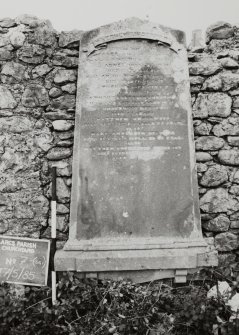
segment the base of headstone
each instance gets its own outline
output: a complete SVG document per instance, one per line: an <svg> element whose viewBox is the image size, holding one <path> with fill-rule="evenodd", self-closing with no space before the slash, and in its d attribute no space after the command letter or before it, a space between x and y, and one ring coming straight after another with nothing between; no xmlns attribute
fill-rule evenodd
<svg viewBox="0 0 239 335"><path fill-rule="evenodd" d="M175 277L175 281L185 281L187 272L195 270L205 266L218 266L217 251L209 248L203 240L193 241L189 240L181 241L160 241L156 247L156 240L152 238L152 244L148 239L140 247L138 242L132 240L130 244L124 243L116 245L112 248L114 241L106 241L100 245L91 241L68 241L64 250L57 251L55 258L55 267L56 271L72 271L81 272L86 277L96 277L99 279L129 279L135 282L144 282L166 278L171 278ZM183 275L177 271L187 270Z"/></svg>

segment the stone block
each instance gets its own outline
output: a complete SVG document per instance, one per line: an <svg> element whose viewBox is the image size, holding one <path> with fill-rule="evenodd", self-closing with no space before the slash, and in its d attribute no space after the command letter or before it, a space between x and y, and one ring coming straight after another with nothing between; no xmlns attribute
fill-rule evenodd
<svg viewBox="0 0 239 335"><path fill-rule="evenodd" d="M219 185L227 181L228 181L228 172L226 167L219 165L216 165L209 167L200 180L200 185L207 187L214 187Z"/></svg>
<svg viewBox="0 0 239 335"><path fill-rule="evenodd" d="M202 223L203 228L208 231L215 232L224 232L228 230L230 225L230 221L228 217L224 214L220 214L220 215L208 221Z"/></svg>
<svg viewBox="0 0 239 335"><path fill-rule="evenodd" d="M17 106L17 102L14 98L11 92L8 88L3 85L0 85L0 108L3 109L12 109L16 107Z"/></svg>
<svg viewBox="0 0 239 335"><path fill-rule="evenodd" d="M222 213L222 212L230 214L234 211L235 211L239 210L239 202L232 197L225 188L217 188L215 189L211 189L207 191L208 192L204 194L200 200L200 208L204 211L202 212L215 213Z"/></svg>
<svg viewBox="0 0 239 335"><path fill-rule="evenodd" d="M239 163L239 150L233 149L229 150L220 150L218 154L218 158L221 163L226 165L237 166Z"/></svg>
<svg viewBox="0 0 239 335"><path fill-rule="evenodd" d="M224 232L226 233L221 233L215 236L215 246L218 251L230 251L238 249L238 244L239 240L237 235L234 234L229 232Z"/></svg>
<svg viewBox="0 0 239 335"><path fill-rule="evenodd" d="M195 144L196 150L209 151L213 151L221 149L224 145L224 140L215 136L202 136L196 139Z"/></svg>
<svg viewBox="0 0 239 335"><path fill-rule="evenodd" d="M212 39L226 39L232 37L234 34L234 29L232 25L226 22L222 21L219 21L214 24L209 26L206 31L206 35L207 41L208 42Z"/></svg>

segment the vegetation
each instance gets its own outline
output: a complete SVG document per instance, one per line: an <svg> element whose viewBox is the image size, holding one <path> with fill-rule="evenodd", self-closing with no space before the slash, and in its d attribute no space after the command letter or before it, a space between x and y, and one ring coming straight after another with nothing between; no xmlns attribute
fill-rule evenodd
<svg viewBox="0 0 239 335"><path fill-rule="evenodd" d="M91 279L80 280L74 275L70 273L63 275L58 285L58 300L55 306L51 306L51 288L25 287L25 295L18 295L11 290L9 284L2 284L0 288L0 334L9 335L46 335L50 334L73 335L101 335L105 334L122 335L201 335L205 334L222 335L234 335L239 334L239 320L235 314L232 321L233 313L218 290L217 297L207 298L207 291L220 280L224 280L225 268L221 273L213 270L201 271L199 281L192 280L183 286L171 286L165 282L152 282L144 285L136 284L125 281L116 282L110 281L99 281ZM238 290L238 279L233 271L227 271L227 280L231 287L230 296L234 295Z"/></svg>

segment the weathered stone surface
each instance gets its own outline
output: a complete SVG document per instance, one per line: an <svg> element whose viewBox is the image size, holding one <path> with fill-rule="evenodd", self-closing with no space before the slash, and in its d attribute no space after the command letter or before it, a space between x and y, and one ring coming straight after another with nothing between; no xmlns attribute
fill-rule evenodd
<svg viewBox="0 0 239 335"><path fill-rule="evenodd" d="M62 91L61 89L56 87L52 87L49 92L49 96L53 98L56 98L62 95Z"/></svg>
<svg viewBox="0 0 239 335"><path fill-rule="evenodd" d="M59 111L48 112L44 114L46 118L47 118L54 121L55 120L74 120L75 117L74 114L67 112L59 110Z"/></svg>
<svg viewBox="0 0 239 335"><path fill-rule="evenodd" d="M199 190L199 195L202 195L206 193L207 191L207 189L205 188L200 187Z"/></svg>
<svg viewBox="0 0 239 335"><path fill-rule="evenodd" d="M215 165L210 167L209 167L207 171L205 172L200 181L200 185L208 187L212 187L217 186L227 181L228 179L228 175L227 168L223 166L219 165Z"/></svg>
<svg viewBox="0 0 239 335"><path fill-rule="evenodd" d="M18 23L21 23L30 27L31 28L35 28L39 26L48 26L50 29L51 25L50 22L47 20L42 20L37 17L37 16L26 14L22 14L24 15L20 15L14 20Z"/></svg>
<svg viewBox="0 0 239 335"><path fill-rule="evenodd" d="M67 230L68 226L68 219L67 221L66 216L58 215L57 216L57 222L56 229L60 231L61 232L63 232Z"/></svg>
<svg viewBox="0 0 239 335"><path fill-rule="evenodd" d="M226 189L222 188L218 188L216 189L211 189L205 194L204 194L200 200L200 207L204 212L213 213L219 213L223 212L227 213L231 213L231 211L235 211L239 209L239 203L230 195Z"/></svg>
<svg viewBox="0 0 239 335"><path fill-rule="evenodd" d="M239 83L239 74L238 72L224 71L214 76L210 77L203 82L202 90L216 91L217 90L227 91L231 89L233 89L237 87Z"/></svg>
<svg viewBox="0 0 239 335"><path fill-rule="evenodd" d="M239 121L238 117L230 117L227 119L223 120L220 124L216 124L213 128L212 132L217 136L234 135L232 136L239 135Z"/></svg>
<svg viewBox="0 0 239 335"><path fill-rule="evenodd" d="M78 57L71 57L67 56L67 52L63 52L65 51L63 49L62 51L55 53L53 58L52 61L53 65L59 66L63 66L67 68L76 68L78 67L78 63L79 61Z"/></svg>
<svg viewBox="0 0 239 335"><path fill-rule="evenodd" d="M0 27L0 33L3 34L7 34L8 32L8 28L6 28Z"/></svg>
<svg viewBox="0 0 239 335"><path fill-rule="evenodd" d="M196 152L196 161L199 162L206 162L212 160L212 157L209 153L205 152Z"/></svg>
<svg viewBox="0 0 239 335"><path fill-rule="evenodd" d="M232 58L237 61L239 60L239 51L236 47L236 49L231 49L231 47L229 51L228 49L228 55Z"/></svg>
<svg viewBox="0 0 239 335"><path fill-rule="evenodd" d="M197 98L193 106L193 116L196 118L201 118L199 119L207 118L208 116L208 110L206 102L205 104L205 99L204 94L200 93L199 93Z"/></svg>
<svg viewBox="0 0 239 335"><path fill-rule="evenodd" d="M19 133L26 132L30 131L33 127L33 123L26 117L20 116L16 116L13 118L10 117L0 118L0 132L4 132L3 133L7 131L15 133Z"/></svg>
<svg viewBox="0 0 239 335"><path fill-rule="evenodd" d="M235 97L233 100L233 106L231 107L235 108L239 108L239 97Z"/></svg>
<svg viewBox="0 0 239 335"><path fill-rule="evenodd" d="M27 107L31 107L46 106L49 104L49 100L48 93L45 87L41 85L37 84L30 84L32 85L28 85L23 94L22 98L22 102L23 106Z"/></svg>
<svg viewBox="0 0 239 335"><path fill-rule="evenodd" d="M231 253L227 253L223 254L220 254L218 255L219 267L229 267L227 266L235 262L236 258L236 255L235 255Z"/></svg>
<svg viewBox="0 0 239 335"><path fill-rule="evenodd" d="M45 75L50 72L52 68L47 65L49 64L42 64L37 66L32 70L32 74L33 78L36 78L40 76L40 77Z"/></svg>
<svg viewBox="0 0 239 335"><path fill-rule="evenodd" d="M205 78L201 76L191 76L190 79L190 84L193 85L199 85L203 84L203 83L205 80Z"/></svg>
<svg viewBox="0 0 239 335"><path fill-rule="evenodd" d="M7 221L5 220L0 220L0 233L3 234L7 232L9 228L9 225Z"/></svg>
<svg viewBox="0 0 239 335"><path fill-rule="evenodd" d="M239 136L228 136L227 138L227 142L231 145L229 146L234 146L239 147Z"/></svg>
<svg viewBox="0 0 239 335"><path fill-rule="evenodd" d="M5 35L0 35L0 48L4 47L8 47L9 43L10 43L8 34L3 34Z"/></svg>
<svg viewBox="0 0 239 335"><path fill-rule="evenodd" d="M38 44L43 46L54 47L56 43L56 32L48 27L43 26L43 27L41 26L34 30L34 31L29 37L29 42L34 44Z"/></svg>
<svg viewBox="0 0 239 335"><path fill-rule="evenodd" d="M76 100L75 96L66 94L67 95L61 96L51 101L51 103L49 107L50 110L71 110L75 108Z"/></svg>
<svg viewBox="0 0 239 335"><path fill-rule="evenodd" d="M208 167L206 164L202 163L198 163L196 164L197 168L197 172L200 173L207 171Z"/></svg>
<svg viewBox="0 0 239 335"><path fill-rule="evenodd" d="M1 75L8 76L6 77L11 77L9 81L9 79L2 76L1 77L3 83L10 83L19 82L23 80L24 79L24 75L26 68L27 67L19 63L13 62L9 62L5 64L4 64L2 68Z"/></svg>
<svg viewBox="0 0 239 335"><path fill-rule="evenodd" d="M238 248L238 244L239 240L237 235L234 234L229 232L224 232L226 233L221 233L215 236L215 246L218 251L228 251L235 250Z"/></svg>
<svg viewBox="0 0 239 335"><path fill-rule="evenodd" d="M14 216L19 219L24 219L28 218L30 219L34 218L34 212L33 212L31 207L30 206L25 204L26 205L22 204L21 206L15 208L15 211Z"/></svg>
<svg viewBox="0 0 239 335"><path fill-rule="evenodd" d="M202 225L205 230L213 232L223 232L228 231L230 225L230 221L228 217L224 214L220 214L220 215L213 219L209 221L203 222L203 224Z"/></svg>
<svg viewBox="0 0 239 335"><path fill-rule="evenodd" d="M22 47L26 38L25 34L23 32L19 31L15 30L17 31L12 32L10 35L10 41L14 48L18 48Z"/></svg>
<svg viewBox="0 0 239 335"><path fill-rule="evenodd" d="M239 170L237 170L233 176L233 182L239 184Z"/></svg>
<svg viewBox="0 0 239 335"><path fill-rule="evenodd" d="M6 48L0 48L0 61L2 61L11 60L13 57L13 53Z"/></svg>
<svg viewBox="0 0 239 335"><path fill-rule="evenodd" d="M231 221L230 226L231 229L239 229L239 220L235 220L237 221Z"/></svg>
<svg viewBox="0 0 239 335"><path fill-rule="evenodd" d="M239 218L239 212L236 212L230 215L230 219L231 221L236 220L238 220Z"/></svg>
<svg viewBox="0 0 239 335"><path fill-rule="evenodd" d="M197 93L199 93L201 89L201 85L192 85L190 90L192 94Z"/></svg>
<svg viewBox="0 0 239 335"><path fill-rule="evenodd" d="M222 66L218 60L208 57L207 57L198 62L190 63L189 66L189 71L190 75L212 75L218 72L222 69Z"/></svg>
<svg viewBox="0 0 239 335"><path fill-rule="evenodd" d="M231 96L235 96L239 95L239 89L234 89L236 90L232 90L228 92Z"/></svg>
<svg viewBox="0 0 239 335"><path fill-rule="evenodd" d="M3 182L1 182L0 189L1 193L12 193L17 191L22 188L21 187L17 181L13 179L14 180L6 180ZM6 210L6 207L3 209ZM1 209L3 208L2 206Z"/></svg>
<svg viewBox="0 0 239 335"><path fill-rule="evenodd" d="M220 62L221 62L222 66L225 68L231 69L236 68L238 68L239 66L238 62L233 59L229 57L225 57L227 58L222 58Z"/></svg>
<svg viewBox="0 0 239 335"><path fill-rule="evenodd" d="M68 214L70 212L68 207L66 205L62 204L57 204L57 214Z"/></svg>
<svg viewBox="0 0 239 335"><path fill-rule="evenodd" d="M72 176L72 165L70 162L68 165L67 163L64 167L60 168L57 169L57 176L65 177L69 177Z"/></svg>
<svg viewBox="0 0 239 335"><path fill-rule="evenodd" d="M66 203L70 201L70 191L65 182L64 179L60 178L57 178L56 184L57 190L57 198L60 203Z"/></svg>
<svg viewBox="0 0 239 335"><path fill-rule="evenodd" d="M19 59L26 63L33 64L39 64L43 62L45 55L45 51L41 46L32 44L24 44L24 46L20 49L18 51L18 55Z"/></svg>
<svg viewBox="0 0 239 335"><path fill-rule="evenodd" d="M64 140L68 139L72 139L74 137L74 133L73 131L70 131L66 132L59 133L59 135L58 135L60 139Z"/></svg>
<svg viewBox="0 0 239 335"><path fill-rule="evenodd" d="M57 111L45 113L45 117L48 119L53 121L58 120L74 120L75 116L74 114L68 112L62 111L58 110L60 111Z"/></svg>
<svg viewBox="0 0 239 335"><path fill-rule="evenodd" d="M220 91L222 89L223 83L221 78L218 74L217 76L213 76L205 80L205 81L202 87L202 90L216 91L218 90Z"/></svg>
<svg viewBox="0 0 239 335"><path fill-rule="evenodd" d="M0 117L8 117L13 115L13 111L12 110L0 109Z"/></svg>
<svg viewBox="0 0 239 335"><path fill-rule="evenodd" d="M72 30L72 31L65 32L67 31L61 32L61 33L59 37L59 46L62 47L69 47L72 43L76 43L79 44L79 42L83 33L83 31L76 30Z"/></svg>
<svg viewBox="0 0 239 335"><path fill-rule="evenodd" d="M58 70L54 78L54 82L57 84L64 84L68 82L75 82L77 77L76 71L74 70L65 70L59 69L61 70Z"/></svg>
<svg viewBox="0 0 239 335"><path fill-rule="evenodd" d="M12 109L16 107L17 105L17 103L12 94L5 86L1 85L0 86L0 108L5 109Z"/></svg>
<svg viewBox="0 0 239 335"><path fill-rule="evenodd" d="M207 42L208 42L212 39L226 39L233 36L234 34L234 30L232 25L228 23L221 21L209 26L206 31Z"/></svg>
<svg viewBox="0 0 239 335"><path fill-rule="evenodd" d="M36 121L35 125L35 129L40 129L44 128L46 124L45 120L41 119L37 120L39 121Z"/></svg>
<svg viewBox="0 0 239 335"><path fill-rule="evenodd" d="M214 237L208 237L204 238L204 239L208 246L214 246Z"/></svg>
<svg viewBox="0 0 239 335"><path fill-rule="evenodd" d="M235 72L228 71L226 71L219 74L219 75L222 81L222 89L223 91L227 91L238 86L239 82L239 73L238 71L234 73Z"/></svg>
<svg viewBox="0 0 239 335"><path fill-rule="evenodd" d="M195 142L196 151L197 150L208 151L211 151L218 150L224 146L224 140L215 136L200 136Z"/></svg>
<svg viewBox="0 0 239 335"><path fill-rule="evenodd" d="M195 135L209 135L212 128L212 125L208 122L201 122L199 125L194 128L194 131Z"/></svg>
<svg viewBox="0 0 239 335"><path fill-rule="evenodd" d="M73 140L71 139L67 140L62 140L57 142L57 146L60 147L72 147L73 145Z"/></svg>
<svg viewBox="0 0 239 335"><path fill-rule="evenodd" d="M220 150L218 154L218 158L221 163L223 164L235 166L239 164L239 150L233 149L229 150Z"/></svg>
<svg viewBox="0 0 239 335"><path fill-rule="evenodd" d="M76 84L67 84L61 87L62 91L66 92L70 94L75 94L76 92Z"/></svg>
<svg viewBox="0 0 239 335"><path fill-rule="evenodd" d="M16 26L16 23L14 19L10 18L2 18L4 19L0 19L0 27L6 28L10 28Z"/></svg>
<svg viewBox="0 0 239 335"><path fill-rule="evenodd" d="M217 54L217 58L219 59L224 58L228 56L229 56L229 50L224 50L222 51L218 51Z"/></svg>
<svg viewBox="0 0 239 335"><path fill-rule="evenodd" d="M64 120L55 120L57 121L53 121L52 123L54 130L59 131L67 131L73 128L73 126L72 122L71 122Z"/></svg>
<svg viewBox="0 0 239 335"><path fill-rule="evenodd" d="M229 192L230 193L235 195L239 195L239 186L238 185L234 185L230 187Z"/></svg>
<svg viewBox="0 0 239 335"><path fill-rule="evenodd" d="M202 221L206 221L214 219L217 215L218 214L208 213L201 213L201 219Z"/></svg>
<svg viewBox="0 0 239 335"><path fill-rule="evenodd" d="M0 194L0 205L3 206L7 205L8 200L7 197L2 194Z"/></svg>
<svg viewBox="0 0 239 335"><path fill-rule="evenodd" d="M72 185L72 178L70 177L71 178L66 178L66 183L68 187L71 187Z"/></svg>
<svg viewBox="0 0 239 335"><path fill-rule="evenodd" d="M43 151L46 152L52 147L53 137L49 130L47 131L46 131L36 135L34 139L34 141L35 145Z"/></svg>
<svg viewBox="0 0 239 335"><path fill-rule="evenodd" d="M47 154L47 158L50 160L60 160L66 158L71 157L72 153L72 150L68 148L51 148Z"/></svg>
<svg viewBox="0 0 239 335"><path fill-rule="evenodd" d="M54 161L45 161L46 165L47 163L47 169L45 166L45 171L46 169L48 173L50 168L51 169L54 165L57 169L57 171L56 172L58 177L58 173L59 169L64 169L68 164L69 166L69 159L62 159L64 160Z"/></svg>
<svg viewBox="0 0 239 335"><path fill-rule="evenodd" d="M209 116L213 116L226 117L230 115L231 113L232 98L226 94L224 93L216 93L202 94L200 93L196 101L194 109L194 117L203 118Z"/></svg>

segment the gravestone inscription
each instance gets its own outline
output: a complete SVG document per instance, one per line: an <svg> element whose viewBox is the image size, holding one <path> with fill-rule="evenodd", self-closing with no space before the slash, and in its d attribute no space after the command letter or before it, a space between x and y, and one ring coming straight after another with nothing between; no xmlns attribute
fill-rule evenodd
<svg viewBox="0 0 239 335"><path fill-rule="evenodd" d="M70 226L70 237L64 250L85 250L84 257L94 258L95 271L126 270L132 268L138 269L141 264L151 264L148 268L152 268L154 261L150 262L150 252L167 248L176 250L178 246L191 246L202 252L205 248L201 233L194 159L187 57L183 33L148 22L133 18L115 23L83 34L80 49L78 91L78 102L76 118L74 146L72 194ZM145 259L138 262L127 261L122 265L114 265L114 258L120 258L116 250L123 252L131 250L148 250L148 255L139 257ZM105 256L113 260L107 265L102 267ZM76 265L83 266L77 255ZM197 267L196 255L192 267ZM92 271L88 265L86 271Z"/></svg>

